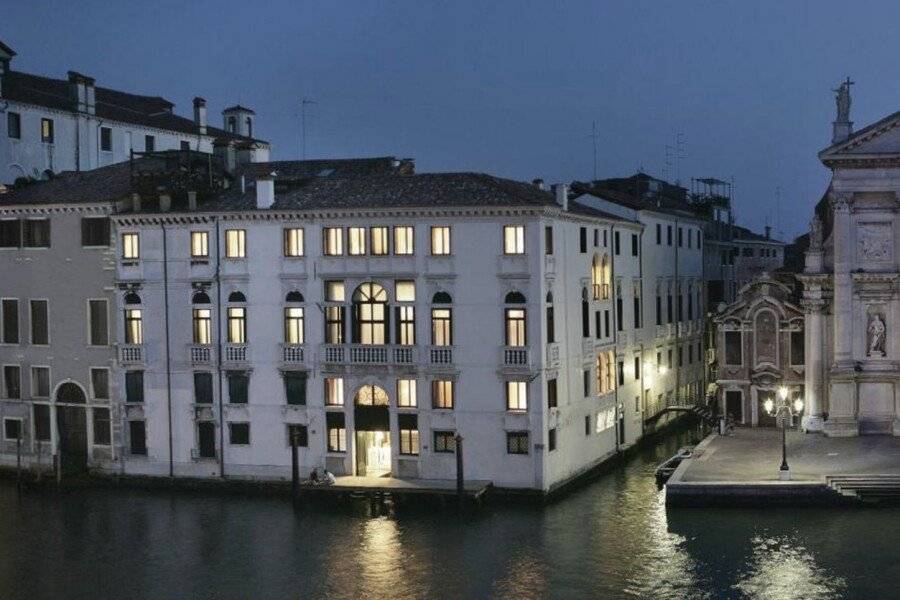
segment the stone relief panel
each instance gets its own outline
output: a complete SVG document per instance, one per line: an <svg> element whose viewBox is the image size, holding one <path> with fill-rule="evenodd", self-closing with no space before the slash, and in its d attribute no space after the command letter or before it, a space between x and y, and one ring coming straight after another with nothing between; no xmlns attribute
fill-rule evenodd
<svg viewBox="0 0 900 600"><path fill-rule="evenodd" d="M891 224L886 222L870 223L859 223L857 227L857 260L861 262L866 261L893 261L893 240Z"/></svg>

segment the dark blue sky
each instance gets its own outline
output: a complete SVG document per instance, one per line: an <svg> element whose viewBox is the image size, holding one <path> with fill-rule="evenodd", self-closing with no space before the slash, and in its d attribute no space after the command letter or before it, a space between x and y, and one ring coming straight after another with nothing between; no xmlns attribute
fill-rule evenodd
<svg viewBox="0 0 900 600"><path fill-rule="evenodd" d="M734 177L738 221L760 230L767 219L787 238L803 231L827 182L827 172L814 155L829 142L834 109L832 88L848 74L855 80L852 113L856 129L900 107L898 65L900 6L894 2L813 2L566 2L374 2L94 2L16 2L4 6L0 37L19 53L13 68L59 77L71 68L95 77L99 85L166 96L181 114L189 115L193 95L206 96L216 123L225 105L238 101L257 110L257 133L273 143L275 159L296 158L300 151L300 97L317 100L308 113L308 158L391 154L416 159L418 171L477 170L518 179L570 180L592 177L591 122L598 122L600 177L625 176L640 167L653 175L664 176L666 145L674 144L676 131L684 134L685 156L678 167L683 183L696 176Z"/></svg>

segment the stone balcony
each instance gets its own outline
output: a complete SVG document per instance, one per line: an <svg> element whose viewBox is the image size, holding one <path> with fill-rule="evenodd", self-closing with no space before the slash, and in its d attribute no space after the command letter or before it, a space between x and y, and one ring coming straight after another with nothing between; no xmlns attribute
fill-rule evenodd
<svg viewBox="0 0 900 600"><path fill-rule="evenodd" d="M249 345L247 344L227 343L224 348L223 364L229 365L240 364L244 364L249 362Z"/></svg>
<svg viewBox="0 0 900 600"><path fill-rule="evenodd" d="M448 365L453 363L453 346L431 346L429 349L429 362L433 365Z"/></svg>
<svg viewBox="0 0 900 600"><path fill-rule="evenodd" d="M323 363L330 364L377 365L402 365L417 364L417 354L415 346L385 345L341 344L325 344L321 346L320 358Z"/></svg>
<svg viewBox="0 0 900 600"><path fill-rule="evenodd" d="M301 344L281 344L282 352L282 361L287 364L305 364L305 347Z"/></svg>
<svg viewBox="0 0 900 600"><path fill-rule="evenodd" d="M211 345L207 344L190 344L188 347L189 361L191 364L198 365L208 365L212 363L214 354Z"/></svg>
<svg viewBox="0 0 900 600"><path fill-rule="evenodd" d="M504 346L501 350L501 364L505 367L522 368L526 368L530 366L530 355L528 347L522 346Z"/></svg>
<svg viewBox="0 0 900 600"><path fill-rule="evenodd" d="M119 346L119 360L120 364L127 365L144 364L144 355L143 346L140 344L124 344Z"/></svg>

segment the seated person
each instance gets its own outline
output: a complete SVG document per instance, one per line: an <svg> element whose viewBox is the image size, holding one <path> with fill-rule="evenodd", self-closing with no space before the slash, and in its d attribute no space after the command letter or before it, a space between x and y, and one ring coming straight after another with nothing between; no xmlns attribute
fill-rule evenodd
<svg viewBox="0 0 900 600"><path fill-rule="evenodd" d="M336 482L336 478L331 472L324 468L323 481L323 485L332 485Z"/></svg>

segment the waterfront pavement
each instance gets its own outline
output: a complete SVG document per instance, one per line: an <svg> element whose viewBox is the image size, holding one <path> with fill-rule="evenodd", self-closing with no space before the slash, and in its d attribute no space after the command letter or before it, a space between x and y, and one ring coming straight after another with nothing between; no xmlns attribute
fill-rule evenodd
<svg viewBox="0 0 900 600"><path fill-rule="evenodd" d="M900 475L900 439L885 435L863 436L848 438L828 438L818 434L807 434L797 431L787 431L787 455L792 481L822 482L827 475L862 474L889 474ZM684 482L758 482L778 480L782 453L781 430L772 428L736 428L733 434L725 436L713 435L703 444L697 457L691 460L681 474L680 480Z"/></svg>

